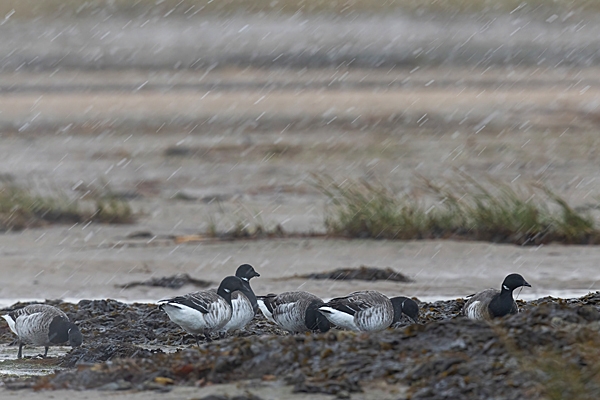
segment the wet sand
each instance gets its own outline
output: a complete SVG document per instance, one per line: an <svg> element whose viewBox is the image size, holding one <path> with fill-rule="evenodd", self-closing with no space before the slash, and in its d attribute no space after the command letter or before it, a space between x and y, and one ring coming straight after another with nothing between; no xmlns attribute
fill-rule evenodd
<svg viewBox="0 0 600 400"><path fill-rule="evenodd" d="M186 387L180 386L174 387L168 392L155 393L146 391L133 391L129 390L121 391L88 390L74 394L72 390L58 390L50 392L25 390L13 391L0 388L0 399L11 399L24 398L31 400L71 398L75 395L77 399L93 400L110 399L143 400L147 399L186 400L200 399L210 396L229 396L229 398L251 394L263 399L277 399L304 400L308 399L323 400L331 400L334 396L316 393L309 394L292 392L292 387L275 383L250 381L234 384L222 384L205 387ZM360 400L367 399L389 400L403 398L406 388L400 385L390 385L383 382L377 382L366 388L366 393L352 393L352 399Z"/></svg>
<svg viewBox="0 0 600 400"><path fill-rule="evenodd" d="M377 289L389 295L400 294L414 296L425 301L463 297L481 288L497 287L507 273L519 271L533 283L533 289L524 289L519 298L530 299L546 296L575 297L600 289L597 283L600 279L596 264L600 250L591 246L545 246L537 248L450 241L397 242L385 241L317 239L276 239L272 240L183 244L168 243L153 245L138 244L134 247L113 247L128 228L102 228L85 244L86 231L77 227L69 231L64 227L15 235L12 241L5 240L5 255L3 259L3 271L13 277L11 284L3 287L0 292L4 304L8 305L17 300L62 298L69 300L103 298L150 302L179 293L195 290L193 286L176 289L140 286L127 289L120 288L123 284L182 273L214 282L215 287L224 274L232 274L240 263L251 262L262 275L253 282L254 290L260 294L290 290L308 290L326 299L360 289ZM284 279L299 273L320 272L343 267L358 267L362 265L394 268L413 279L414 283L333 281L308 281L301 279ZM12 250L25 241L27 236L35 246L26 250ZM60 246L61 241L70 244Z"/></svg>
<svg viewBox="0 0 600 400"><path fill-rule="evenodd" d="M323 69L300 74L294 71L230 70L173 73L170 82L182 84L162 95L154 91L129 93L97 87L83 93L75 89L110 75L119 87L134 86L149 76L144 72L78 72L66 83L66 73L39 77L37 90L32 73L0 75L0 82L14 82L14 92L0 96L5 127L33 116L33 121L19 132L6 129L2 135L1 159L3 179L44 194L62 191L75 198L104 185L130 200L139 220L134 224L121 226L93 224L39 228L0 235L3 271L13 277L12 284L0 288L0 296L7 304L17 299L80 298L112 298L150 301L174 294L173 290L142 288L122 289L117 285L185 272L216 283L243 262L252 263L263 276L254 284L258 293L304 288L324 297L339 296L357 287L354 283L278 280L296 274L363 265L394 268L416 280L413 284L371 283L358 285L430 300L461 297L483 287L498 286L503 276L516 270L527 276L535 288L522 292L527 297L564 294L575 297L598 289L598 247L552 245L536 247L445 241L408 242L325 239L282 239L228 242L209 240L178 244L171 237L203 233L212 222L221 230L231 229L237 221L283 227L287 232L323 232L328 199L314 187L311 174L327 174L336 179L377 179L399 192L413 190L416 173L438 181L453 176L452 168L465 171L476 179L492 178L524 185L542 181L575 206L593 208L600 189L596 174L600 155L596 134L597 112L590 109L599 97L593 68L581 72L577 78L556 71L518 70L507 73L498 68L474 75L452 68L393 72L350 70L337 89L297 89L310 83L320 87L340 71ZM206 92L187 89L184 84L195 77L216 87ZM260 81L283 85L278 90L249 89L246 83ZM406 78L418 83L390 88L385 82ZM527 77L535 76L535 86L522 89ZM370 80L366 89L354 88L365 76ZM58 85L63 92L46 92L47 84ZM425 85L443 74L446 83ZM129 238L135 232L146 232L147 238ZM147 84L159 84L165 76ZM18 87L31 86L23 94Z"/></svg>

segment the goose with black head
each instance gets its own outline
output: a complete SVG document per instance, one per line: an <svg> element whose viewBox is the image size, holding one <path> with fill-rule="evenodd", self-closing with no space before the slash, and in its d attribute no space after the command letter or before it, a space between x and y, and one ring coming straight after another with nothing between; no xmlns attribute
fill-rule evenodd
<svg viewBox="0 0 600 400"><path fill-rule="evenodd" d="M259 307L266 318L288 332L294 333L313 332L327 332L330 328L330 323L318 309L325 304L320 298L310 293L303 291L298 291L294 292L285 292L278 295L272 294L257 297Z"/></svg>
<svg viewBox="0 0 600 400"><path fill-rule="evenodd" d="M248 296L251 295L241 279L235 276L228 276L222 280L217 291L209 290L200 291L159 301L159 308L166 312L170 319L186 331L194 336L198 345L200 335L203 335L206 341L211 341L211 333L218 331L223 328L232 317L232 292L239 291Z"/></svg>
<svg viewBox="0 0 600 400"><path fill-rule="evenodd" d="M17 358L22 358L22 349L25 344L31 344L35 346L45 346L45 351L42 357L46 358L50 346L67 344L73 347L77 347L81 345L83 341L83 337L77 325L71 322L66 314L62 311L54 306L43 304L32 304L13 311L3 316L12 331L18 336L19 346Z"/></svg>
<svg viewBox="0 0 600 400"><path fill-rule="evenodd" d="M470 296L463 308L463 314L470 319L481 320L490 320L494 318L501 317L506 315L518 313L518 307L513 298L513 291L520 287L532 287L520 274L513 273L505 277L500 290L494 289L488 289Z"/></svg>
<svg viewBox="0 0 600 400"><path fill-rule="evenodd" d="M414 300L402 296L389 298L377 291L357 291L343 297L334 298L318 309L327 317L330 322L338 327L354 331L379 331L391 327L397 327L418 321L419 308Z"/></svg>

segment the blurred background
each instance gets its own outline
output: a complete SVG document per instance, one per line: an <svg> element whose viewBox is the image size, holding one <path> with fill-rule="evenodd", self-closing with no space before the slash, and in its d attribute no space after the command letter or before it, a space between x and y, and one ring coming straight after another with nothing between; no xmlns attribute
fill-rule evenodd
<svg viewBox="0 0 600 400"><path fill-rule="evenodd" d="M0 296L7 305L17 300L103 298L150 301L193 289L126 285L183 273L215 284L242 263L252 263L262 276L252 282L257 293L303 289L328 298L358 289L375 288L389 294L401 293L427 300L463 297L480 288L499 285L506 273L521 272L534 288L522 292L526 299L548 295L576 296L598 289L597 248L596 212L599 192L600 60L600 3L592 0L444 0L115 0L65 1L7 0L0 2L0 229L0 268L5 276ZM381 282L308 281L295 275L363 265L397 270L411 278L413 283ZM478 200L489 214L479 216Z"/></svg>

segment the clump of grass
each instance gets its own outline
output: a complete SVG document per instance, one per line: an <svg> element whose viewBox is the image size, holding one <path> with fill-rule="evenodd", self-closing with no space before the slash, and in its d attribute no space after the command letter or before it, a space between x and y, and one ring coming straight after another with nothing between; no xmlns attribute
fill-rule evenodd
<svg viewBox="0 0 600 400"><path fill-rule="evenodd" d="M326 184L322 180L318 186L323 192L329 196L334 206L333 214L326 216L325 221L326 228L330 234L362 238L422 239L424 234L429 230L429 219L426 209L415 200L407 196L396 196L388 189L380 185L374 186L364 181L360 182L351 182L346 185Z"/></svg>
<svg viewBox="0 0 600 400"><path fill-rule="evenodd" d="M72 223L92 221L106 223L129 223L133 221L133 213L128 203L111 194L98 195L92 200L86 203L71 199L63 193L45 197L33 194L29 191L14 185L7 185L0 188L0 231L9 231L20 230L30 227L37 227L53 223Z"/></svg>
<svg viewBox="0 0 600 400"><path fill-rule="evenodd" d="M285 232L280 224L271 227L266 225L261 218L257 217L258 213L253 214L248 210L242 207L235 211L229 212L223 208L222 203L217 202L221 214L225 217L226 223L220 225L226 225L226 228L220 229L213 214L209 216L208 226L205 235L212 238L217 238L227 240L250 239L277 238L286 236Z"/></svg>
<svg viewBox="0 0 600 400"><path fill-rule="evenodd" d="M129 203L111 194L110 195L104 196L95 200L95 211L87 219L97 222L113 224L130 223L134 221L134 216Z"/></svg>
<svg viewBox="0 0 600 400"><path fill-rule="evenodd" d="M544 186L516 187L503 183L489 180L490 189L464 174L458 174L454 180L439 186L421 176L417 188L429 194L428 198L419 198L410 194L397 195L381 184L373 184L363 181L347 181L343 184L338 184L329 178L317 177L316 186L331 199L331 206L325 219L326 228L330 235L361 238L402 239L462 238L473 240L522 244L539 244L553 241L572 244L600 243L600 234L590 214L577 211L564 200Z"/></svg>
<svg viewBox="0 0 600 400"><path fill-rule="evenodd" d="M285 233L282 227L278 224L271 228L257 222L247 222L243 220L237 220L232 227L223 231L218 231L215 226L208 229L209 236L217 238L234 240L237 239L252 239L265 238L284 237Z"/></svg>

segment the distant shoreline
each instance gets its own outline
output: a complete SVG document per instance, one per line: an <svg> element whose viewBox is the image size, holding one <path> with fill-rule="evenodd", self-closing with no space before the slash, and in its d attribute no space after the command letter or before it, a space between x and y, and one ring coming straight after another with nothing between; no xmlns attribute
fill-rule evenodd
<svg viewBox="0 0 600 400"><path fill-rule="evenodd" d="M33 20L7 19L0 27L0 35L10 39L0 43L0 71L53 70L66 68L87 70L124 69L210 70L224 67L299 68L330 67L359 68L415 68L421 66L458 66L484 68L490 66L531 66L545 68L598 65L600 61L600 26L594 14L585 21L575 18L541 20L534 15L491 14L450 16L430 15L417 16L400 13L386 15L357 14L347 17L324 14L307 15L235 14L228 16L205 16L160 18L144 16L132 18L122 16L68 17L43 17Z"/></svg>

